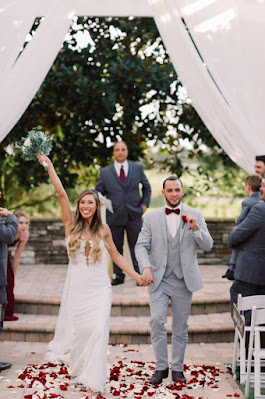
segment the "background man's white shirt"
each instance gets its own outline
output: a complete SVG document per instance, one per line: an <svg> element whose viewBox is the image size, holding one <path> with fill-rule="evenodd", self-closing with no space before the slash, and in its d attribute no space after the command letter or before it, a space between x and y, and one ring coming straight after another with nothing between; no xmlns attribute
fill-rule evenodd
<svg viewBox="0 0 265 399"><path fill-rule="evenodd" d="M118 176L120 176L120 172L122 165L125 173L126 178L128 174L129 165L127 160L126 160L122 163L118 163L115 159L114 162L114 166Z"/></svg>

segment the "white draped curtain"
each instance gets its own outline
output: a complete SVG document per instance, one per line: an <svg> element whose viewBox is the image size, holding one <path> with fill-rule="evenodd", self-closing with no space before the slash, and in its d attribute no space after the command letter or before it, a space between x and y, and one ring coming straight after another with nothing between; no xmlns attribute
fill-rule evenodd
<svg viewBox="0 0 265 399"><path fill-rule="evenodd" d="M247 171L252 172L255 154L265 154L265 147L263 127L265 96L265 53L263 45L263 39L265 32L265 2L260 0L88 0L0 0L0 141L4 139L25 111L52 65L74 16L90 15L95 16L153 16L175 68L197 111L210 131L231 158ZM32 39L19 57L24 41L36 17L42 17L41 23Z"/></svg>
<svg viewBox="0 0 265 399"><path fill-rule="evenodd" d="M253 167L255 155L265 154L264 116L265 92L265 52L263 42L265 35L265 1L231 0L150 0L156 22L176 70L183 84L187 90L197 111L214 137L232 159L249 172L253 172Z"/></svg>

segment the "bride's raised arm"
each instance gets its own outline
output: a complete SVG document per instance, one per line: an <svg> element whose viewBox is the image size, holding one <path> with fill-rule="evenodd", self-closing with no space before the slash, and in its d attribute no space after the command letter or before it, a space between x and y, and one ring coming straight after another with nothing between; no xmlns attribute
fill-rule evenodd
<svg viewBox="0 0 265 399"><path fill-rule="evenodd" d="M70 207L69 199L65 190L54 168L53 164L49 158L43 153L39 154L37 154L37 156L39 163L43 165L44 162L46 162L48 166L47 168L48 172L51 182L52 183L59 198L61 209L63 222L65 227L66 237L69 235L69 227L73 219L73 215L71 210Z"/></svg>

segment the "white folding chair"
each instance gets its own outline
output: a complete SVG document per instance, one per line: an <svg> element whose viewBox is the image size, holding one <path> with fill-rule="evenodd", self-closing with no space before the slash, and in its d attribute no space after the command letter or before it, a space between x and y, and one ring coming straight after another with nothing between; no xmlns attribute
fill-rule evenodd
<svg viewBox="0 0 265 399"><path fill-rule="evenodd" d="M239 364L240 368L240 384L245 383L246 379L247 370L246 353L246 332L250 332L250 326L245 326L243 335L242 337L236 325L235 326L234 347L233 356L232 369L232 373L235 374L236 370L236 365ZM252 309L254 305L257 308L265 308L265 295L260 295L243 297L239 293L237 307L244 320L243 312ZM239 361L237 356L238 348L238 342L239 344Z"/></svg>
<svg viewBox="0 0 265 399"><path fill-rule="evenodd" d="M247 371L245 389L245 397L248 398L249 394L250 381L251 373L252 360L252 356L254 356L254 399L265 398L265 395L261 395L261 385L264 386L265 382L265 374L261 372L261 361L265 359L265 348L261 348L260 341L260 333L265 331L265 309L257 309L256 306L253 306L252 311L251 326L250 330L249 347L248 354ZM254 343L254 349L252 348Z"/></svg>

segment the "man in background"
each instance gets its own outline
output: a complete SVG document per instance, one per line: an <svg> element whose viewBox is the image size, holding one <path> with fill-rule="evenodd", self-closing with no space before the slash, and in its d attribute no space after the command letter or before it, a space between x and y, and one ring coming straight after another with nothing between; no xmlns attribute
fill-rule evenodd
<svg viewBox="0 0 265 399"><path fill-rule="evenodd" d="M264 178L265 178L265 155L260 155L255 157L255 172L260 175Z"/></svg>
<svg viewBox="0 0 265 399"><path fill-rule="evenodd" d="M134 250L137 239L142 226L142 215L146 210L150 202L151 192L151 188L143 170L143 166L135 162L127 160L128 154L128 148L126 143L122 141L116 143L113 148L114 163L102 169L100 173L100 177L95 189L112 201L113 213L108 210L106 212L106 221L111 230L114 242L119 252L123 255L124 233L126 231L130 251L134 269L139 272L138 264L136 259ZM123 284L125 277L123 272L115 263L113 264L115 277L112 282L112 285ZM140 196L139 189L140 184L142 192Z"/></svg>
<svg viewBox="0 0 265 399"><path fill-rule="evenodd" d="M265 222L265 180L264 178L260 189L261 193L261 201L256 205L252 207L245 219L230 232L228 239L228 247L234 248L238 250L236 267L234 275L235 279L230 289L231 303L233 307L233 303L237 303L238 293L242 294L242 296L265 295ZM247 311L245 315L246 325L250 325L251 321L251 311Z"/></svg>
<svg viewBox="0 0 265 399"><path fill-rule="evenodd" d="M3 323L5 310L7 303L6 296L7 274L7 255L8 257L7 249L7 245L13 243L16 234L18 229L18 220L11 212L4 208L0 208L0 334L3 328ZM0 362L0 372L11 367L11 363Z"/></svg>
<svg viewBox="0 0 265 399"><path fill-rule="evenodd" d="M236 224L241 223L245 218L253 206L257 204L261 199L261 193L260 188L262 183L262 179L261 175L257 174L253 174L247 176L245 180L245 191L248 197L244 199L242 203L240 215L236 219ZM233 249L229 264L229 267L226 272L222 277L230 280L234 280L234 271L236 266L237 258L237 250Z"/></svg>

